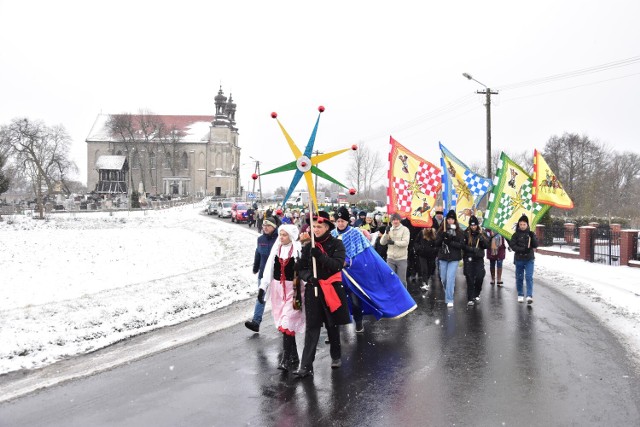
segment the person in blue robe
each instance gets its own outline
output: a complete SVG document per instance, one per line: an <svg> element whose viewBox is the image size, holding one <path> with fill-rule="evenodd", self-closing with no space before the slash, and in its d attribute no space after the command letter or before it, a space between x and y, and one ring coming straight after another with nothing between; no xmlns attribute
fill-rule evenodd
<svg viewBox="0 0 640 427"><path fill-rule="evenodd" d="M331 232L333 236L341 240L345 247L347 255L342 273L344 286L346 285L352 315L356 324L356 332L360 333L364 331L362 320L363 315L373 315L376 319L385 318L399 318L414 310L417 306L398 276L391 269L375 250L363 233L349 225L350 216L347 208L341 207L338 211L336 217L336 228Z"/></svg>

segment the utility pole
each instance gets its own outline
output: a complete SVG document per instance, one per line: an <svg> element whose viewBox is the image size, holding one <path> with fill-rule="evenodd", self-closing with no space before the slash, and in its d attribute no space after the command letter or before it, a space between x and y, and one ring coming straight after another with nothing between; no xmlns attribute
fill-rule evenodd
<svg viewBox="0 0 640 427"><path fill-rule="evenodd" d="M493 91L483 83L477 80L467 73L461 74L466 78L475 81L481 85L486 89L476 91L477 94L481 94L485 95L486 99L485 103L486 111L486 172L487 178L492 179L491 166L491 95L497 95L499 91Z"/></svg>
<svg viewBox="0 0 640 427"><path fill-rule="evenodd" d="M479 90L475 92L479 94L484 94L486 97L485 105L486 109L486 170L487 178L492 179L491 162L491 95L497 95L499 91L493 91L488 87L484 90Z"/></svg>

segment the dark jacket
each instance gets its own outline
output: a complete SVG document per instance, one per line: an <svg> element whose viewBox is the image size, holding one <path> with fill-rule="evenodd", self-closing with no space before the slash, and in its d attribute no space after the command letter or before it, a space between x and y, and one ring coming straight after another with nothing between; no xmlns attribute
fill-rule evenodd
<svg viewBox="0 0 640 427"><path fill-rule="evenodd" d="M485 249L489 248L489 242L485 234L477 230L474 233L469 227L463 232L464 238L463 251L464 261L479 261L483 260L485 253Z"/></svg>
<svg viewBox="0 0 640 427"><path fill-rule="evenodd" d="M518 228L509 241L510 248L514 251L514 259L517 261L528 260L532 260L535 258L534 249L538 247L537 235L527 227L527 229L523 231Z"/></svg>
<svg viewBox="0 0 640 427"><path fill-rule="evenodd" d="M440 247L438 254L438 259L449 262L454 261L460 261L462 258L462 247L464 238L460 228L456 228L456 230L439 230L436 237L436 247Z"/></svg>
<svg viewBox="0 0 640 427"><path fill-rule="evenodd" d="M257 240L257 246L255 251L253 269L253 274L258 273L258 279L262 279L266 263L270 253L272 247L278 237L276 230L269 235L265 234L260 235Z"/></svg>
<svg viewBox="0 0 640 427"><path fill-rule="evenodd" d="M315 240L316 246L322 248L323 254L316 259L317 280L314 276L310 252L311 244L303 245L301 258L297 264L300 278L306 282L304 303L307 329L321 327L323 323L331 326L351 323L346 293L341 280L331 283L341 303L340 307L331 313L325 301L322 289L318 283L318 279L326 279L341 271L345 262L346 252L342 241L331 236L330 231Z"/></svg>
<svg viewBox="0 0 640 427"><path fill-rule="evenodd" d="M414 248L416 253L418 257L423 258L433 258L435 259L438 253L438 248L436 245L436 240L426 240L423 235L421 231L416 237L414 244Z"/></svg>
<svg viewBox="0 0 640 427"><path fill-rule="evenodd" d="M374 247L375 251L379 254L382 259L386 261L387 257L387 253L388 245L383 245L379 242L384 234L385 230L385 226L384 225L379 228L380 231L374 243Z"/></svg>

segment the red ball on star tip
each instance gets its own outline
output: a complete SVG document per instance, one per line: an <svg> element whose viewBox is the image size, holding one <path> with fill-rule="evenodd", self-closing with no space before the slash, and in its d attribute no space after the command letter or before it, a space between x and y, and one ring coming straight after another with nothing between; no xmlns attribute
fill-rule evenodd
<svg viewBox="0 0 640 427"><path fill-rule="evenodd" d="M356 193L356 189L352 188L350 189L349 190L349 194L351 195L355 195Z"/></svg>
<svg viewBox="0 0 640 427"><path fill-rule="evenodd" d="M321 113L325 111L325 107L321 105L321 106L318 107L318 111Z"/></svg>
<svg viewBox="0 0 640 427"><path fill-rule="evenodd" d="M277 114L276 112L272 112L271 115L272 118L275 119L277 118Z"/></svg>
<svg viewBox="0 0 640 427"><path fill-rule="evenodd" d="M255 173L254 172L251 176L253 180L256 180L258 177L259 176Z"/></svg>
<svg viewBox="0 0 640 427"><path fill-rule="evenodd" d="M359 147L355 144L354 143L351 147L352 150L356 151L358 148Z"/></svg>

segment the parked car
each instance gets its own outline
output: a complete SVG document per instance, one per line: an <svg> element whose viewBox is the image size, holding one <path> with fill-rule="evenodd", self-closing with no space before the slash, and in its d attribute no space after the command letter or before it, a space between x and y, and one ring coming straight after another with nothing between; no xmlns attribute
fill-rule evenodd
<svg viewBox="0 0 640 427"><path fill-rule="evenodd" d="M218 203L216 202L211 202L207 207L207 209L206 210L208 215L217 215L218 213Z"/></svg>
<svg viewBox="0 0 640 427"><path fill-rule="evenodd" d="M231 209L234 203L235 202L227 201L220 201L222 202L218 202L218 217L223 218L229 218L232 216Z"/></svg>
<svg viewBox="0 0 640 427"><path fill-rule="evenodd" d="M249 205L244 203L234 203L231 209L231 222L248 222L247 210L249 209Z"/></svg>

